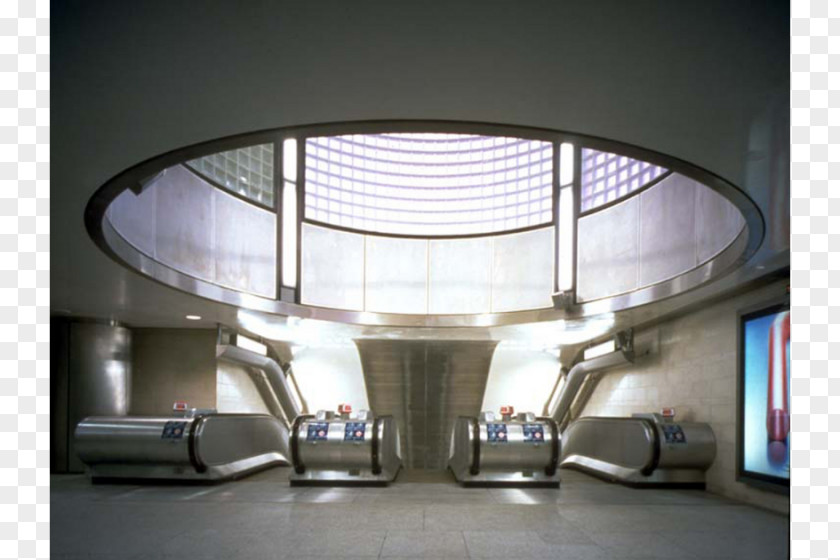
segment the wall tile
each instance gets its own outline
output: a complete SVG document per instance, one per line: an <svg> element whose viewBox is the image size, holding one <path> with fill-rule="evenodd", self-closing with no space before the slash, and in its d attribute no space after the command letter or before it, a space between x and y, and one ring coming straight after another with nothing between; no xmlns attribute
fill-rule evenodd
<svg viewBox="0 0 840 560"><path fill-rule="evenodd" d="M715 433L718 445L717 456L707 475L707 487L710 491L767 508L788 512L788 497L765 492L736 481L736 399L737 359L736 337L737 321L736 310L764 301L783 290L786 284L776 284L707 307L699 311L662 323L656 327L659 331L659 351L657 355L642 358L631 368L614 370L604 375L582 413L586 416L628 416L635 412L657 411L668 405L677 408L677 420L709 422Z"/></svg>

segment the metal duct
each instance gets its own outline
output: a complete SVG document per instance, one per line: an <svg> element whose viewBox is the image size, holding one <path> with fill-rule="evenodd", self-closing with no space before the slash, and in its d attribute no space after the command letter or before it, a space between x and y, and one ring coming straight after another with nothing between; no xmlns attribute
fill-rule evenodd
<svg viewBox="0 0 840 560"><path fill-rule="evenodd" d="M355 341L360 355L370 407L376 415L393 415L399 424L404 465L409 468L445 469L451 432L456 418L461 415L474 417L479 414L487 382L490 365L497 341L425 341L360 339Z"/></svg>
<svg viewBox="0 0 840 560"><path fill-rule="evenodd" d="M283 421L288 425L291 423L283 410L279 400L268 379L264 371L256 368L249 368L249 373L252 381L271 415Z"/></svg>
<svg viewBox="0 0 840 560"><path fill-rule="evenodd" d="M560 424L561 430L565 427L563 423L585 379L592 373L599 373L614 367L633 363L633 352L618 350L577 364L568 372L565 383L553 409L549 411L550 416Z"/></svg>
<svg viewBox="0 0 840 560"><path fill-rule="evenodd" d="M262 371L278 401L285 417L280 419L285 421L288 427L293 420L302 413L292 395L290 386L282 369L278 363L269 357L232 345L217 345L216 350L217 359L256 368Z"/></svg>

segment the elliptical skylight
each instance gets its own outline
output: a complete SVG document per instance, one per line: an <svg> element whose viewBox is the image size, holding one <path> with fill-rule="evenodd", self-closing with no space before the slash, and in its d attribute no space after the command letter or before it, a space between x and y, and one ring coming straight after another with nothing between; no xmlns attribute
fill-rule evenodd
<svg viewBox="0 0 840 560"><path fill-rule="evenodd" d="M550 142L515 138L443 133L390 133L306 138L305 150L305 219L365 231L404 235L435 236L482 234L538 226L552 222L553 147Z"/></svg>

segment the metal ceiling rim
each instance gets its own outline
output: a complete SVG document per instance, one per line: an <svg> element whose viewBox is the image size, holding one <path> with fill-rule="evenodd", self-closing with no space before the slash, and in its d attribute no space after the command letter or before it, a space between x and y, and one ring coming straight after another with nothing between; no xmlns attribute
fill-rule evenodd
<svg viewBox="0 0 840 560"><path fill-rule="evenodd" d="M218 303L277 315L292 316L368 326L423 327L489 327L587 317L641 306L685 293L723 276L748 260L756 253L765 235L765 221L756 204L737 186L713 173L677 158L621 142L571 132L514 125L458 121L411 120L362 121L294 126L242 134L201 143L168 152L130 167L109 180L96 191L85 208L85 225L89 235L101 250L118 264L168 287ZM673 278L632 292L572 306L568 311L550 308L496 313L453 315L416 315L368 312L324 308L270 299L233 290L195 278L164 265L139 251L121 237L106 218L107 208L116 197L136 183L169 167L197 157L263 142L271 142L290 137L304 138L308 136L382 132L466 132L492 135L513 134L521 138L569 142L588 148L616 153L665 167L697 181L721 195L738 208L747 225L732 243L710 260Z"/></svg>

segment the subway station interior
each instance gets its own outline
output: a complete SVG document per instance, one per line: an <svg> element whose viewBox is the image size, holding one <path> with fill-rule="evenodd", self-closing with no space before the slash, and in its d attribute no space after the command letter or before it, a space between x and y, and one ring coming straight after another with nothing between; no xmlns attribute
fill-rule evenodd
<svg viewBox="0 0 840 560"><path fill-rule="evenodd" d="M52 558L359 558L777 559L789 557L790 397L789 7L783 2L307 2L95 2L54 3L52 16L51 547Z"/></svg>

